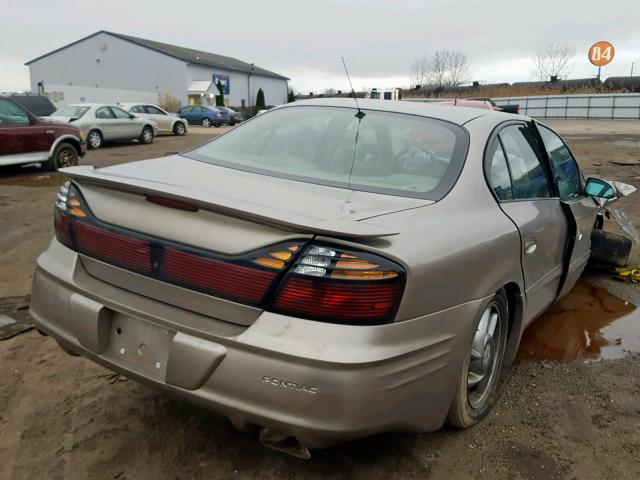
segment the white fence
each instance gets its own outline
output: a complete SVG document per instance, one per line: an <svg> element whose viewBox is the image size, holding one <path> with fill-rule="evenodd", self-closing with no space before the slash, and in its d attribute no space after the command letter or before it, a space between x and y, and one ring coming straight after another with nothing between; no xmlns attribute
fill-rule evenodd
<svg viewBox="0 0 640 480"><path fill-rule="evenodd" d="M589 94L534 96L492 98L497 105L519 104L520 108L520 113L531 117L544 118L574 118L597 119L640 119L640 94L634 93L620 93L618 94Z"/></svg>

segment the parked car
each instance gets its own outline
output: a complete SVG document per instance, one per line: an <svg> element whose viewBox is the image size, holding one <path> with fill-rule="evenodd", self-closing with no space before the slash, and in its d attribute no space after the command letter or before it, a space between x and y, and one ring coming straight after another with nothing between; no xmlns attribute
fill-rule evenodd
<svg viewBox="0 0 640 480"><path fill-rule="evenodd" d="M520 109L518 104L509 104L497 105L495 101L490 98L486 97L479 97L475 98L468 99L471 100L486 101L492 104L493 109L507 113L518 114L520 113Z"/></svg>
<svg viewBox="0 0 640 480"><path fill-rule="evenodd" d="M63 348L133 378L229 416L236 426L259 425L263 444L307 458L310 449L387 430L426 431L440 428L445 421L457 427L470 427L486 416L494 404L501 368L513 361L523 330L576 283L590 255L590 235L598 212L593 197L614 198L616 189L600 179L584 180L567 144L553 130L529 118L491 111L394 101L338 99L293 102L258 116L200 147L179 155L95 169L88 166L64 169L71 181L62 186L55 209L55 238L37 260L30 311L38 329L54 337Z"/></svg>
<svg viewBox="0 0 640 480"><path fill-rule="evenodd" d="M146 118L155 122L158 126L158 134L161 135L163 134L184 135L188 132L188 122L183 118L175 114L168 112L157 105L133 103L120 103L119 106L130 113L142 118Z"/></svg>
<svg viewBox="0 0 640 480"><path fill-rule="evenodd" d="M147 118L139 118L135 115L130 113L115 105L88 103L69 105L58 110L49 118L72 123L80 129L86 139L90 149L97 149L103 146L105 141L126 141L137 140L143 144L151 144L158 131L158 125L153 121Z"/></svg>
<svg viewBox="0 0 640 480"><path fill-rule="evenodd" d="M215 107L199 105L183 106L178 112L179 116L187 120L189 124L198 124L204 127L210 127L212 126L219 127L224 124L228 124L230 120L229 118L229 114Z"/></svg>
<svg viewBox="0 0 640 480"><path fill-rule="evenodd" d="M227 112L229 116L229 120L228 124L231 126L243 122L244 120L243 114L232 109L228 107L217 106L216 108L224 112Z"/></svg>
<svg viewBox="0 0 640 480"><path fill-rule="evenodd" d="M43 117L49 116L56 111L56 107L50 100L48 97L42 95L30 94L12 94L11 98L26 109L36 116Z"/></svg>
<svg viewBox="0 0 640 480"><path fill-rule="evenodd" d="M79 158L84 156L86 152L86 144L80 131L76 126L44 119L38 117L29 112L15 101L13 97L0 96L0 166L36 163L44 164L48 169L55 170L59 168L77 165Z"/></svg>

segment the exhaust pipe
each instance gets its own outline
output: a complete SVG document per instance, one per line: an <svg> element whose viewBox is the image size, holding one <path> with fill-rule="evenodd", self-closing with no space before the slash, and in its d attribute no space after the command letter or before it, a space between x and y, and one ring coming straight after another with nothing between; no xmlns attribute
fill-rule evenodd
<svg viewBox="0 0 640 480"><path fill-rule="evenodd" d="M312 457L308 449L300 443L298 439L290 435L279 432L269 428L262 428L259 437L260 443L265 446L301 459L308 460Z"/></svg>

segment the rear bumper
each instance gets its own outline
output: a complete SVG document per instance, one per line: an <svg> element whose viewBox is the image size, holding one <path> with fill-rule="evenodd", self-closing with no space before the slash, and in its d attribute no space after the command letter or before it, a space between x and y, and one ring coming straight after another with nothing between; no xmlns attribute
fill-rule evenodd
<svg viewBox="0 0 640 480"><path fill-rule="evenodd" d="M225 415L240 429L248 425L268 427L296 437L306 447L319 448L341 441L390 430L425 431L438 429L444 422L475 321L489 299L476 300L434 314L395 324L371 327L360 327L324 324L265 312L249 327L238 326L173 307L104 283L88 275L77 254L53 240L48 250L39 257L33 285L31 313L39 329L49 334L63 346L127 376ZM158 371L135 364L112 348L116 324L123 318L155 325L176 335L157 347L155 354L167 361Z"/></svg>

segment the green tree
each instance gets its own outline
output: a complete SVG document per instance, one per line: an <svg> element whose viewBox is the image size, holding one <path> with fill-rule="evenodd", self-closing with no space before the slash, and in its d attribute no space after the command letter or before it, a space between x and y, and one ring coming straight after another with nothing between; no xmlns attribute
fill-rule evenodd
<svg viewBox="0 0 640 480"><path fill-rule="evenodd" d="M262 89L260 88L257 93L255 106L257 110L265 109L266 106L265 101L264 93Z"/></svg>
<svg viewBox="0 0 640 480"><path fill-rule="evenodd" d="M219 92L219 95L216 95L216 106L225 106L224 99L224 88L219 79L216 85L216 86Z"/></svg>

